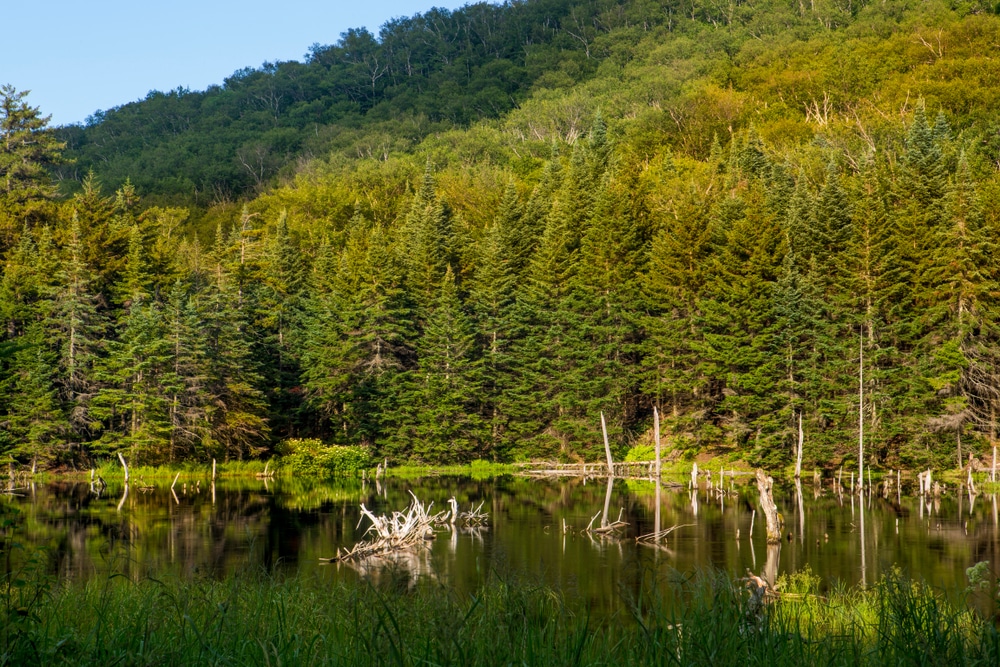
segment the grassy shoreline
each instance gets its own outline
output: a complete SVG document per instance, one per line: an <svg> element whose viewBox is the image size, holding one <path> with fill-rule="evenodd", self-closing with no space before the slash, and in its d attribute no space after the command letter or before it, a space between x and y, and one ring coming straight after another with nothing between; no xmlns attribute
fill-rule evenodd
<svg viewBox="0 0 1000 667"><path fill-rule="evenodd" d="M552 462L542 461L499 463L478 460L467 464L441 465L403 464L389 468L385 474L389 478L406 479L441 476L466 476L478 479L485 479L526 472L535 469L544 469ZM179 474L182 481L199 479L210 482L212 475L212 462L186 462L151 466L129 466L131 480L146 482L172 480ZM255 478L261 476L266 470L275 477L294 474L279 456L270 459L218 462L216 468L216 478ZM717 476L721 469L727 477L750 478L754 469L743 461L733 461L724 456L697 461L700 473ZM32 478L36 481L67 480L90 481L90 470L41 470ZM689 479L694 461L676 460L662 463L661 472L663 477ZM124 471L117 459L107 459L94 468L94 474L108 481L124 479ZM934 471L934 479L952 487L966 484L966 470L946 470ZM977 472L972 475L979 493L1000 493L1000 481L991 484L988 472ZM795 476L792 468L767 471L778 480L792 480ZM375 467L355 471L345 477L375 477ZM880 482L893 471L871 470L872 479ZM902 479L908 483L914 483L918 471L903 470ZM803 483L812 483L813 469L803 470ZM836 478L836 471L825 471L823 478L824 484ZM317 481L335 478L321 475L304 475ZM844 468L844 485L848 483L850 471ZM26 473L22 470L16 473L23 478Z"/></svg>
<svg viewBox="0 0 1000 667"><path fill-rule="evenodd" d="M250 567L245 574L222 580L133 580L117 575L80 584L64 584L42 575L3 581L0 638L0 665L71 664L368 665L560 665L564 664L695 665L860 665L905 664L994 665L1000 663L1000 636L994 623L895 572L871 588L843 590L822 598L809 593L786 595L769 605L756 604L743 585L714 573L685 577L676 574L672 582L651 582L624 601L625 612L599 619L588 613L586 605L555 590L494 573L473 595L461 595L441 583L426 581L414 587L405 573L389 573L378 582L332 583L315 574L281 578Z"/></svg>

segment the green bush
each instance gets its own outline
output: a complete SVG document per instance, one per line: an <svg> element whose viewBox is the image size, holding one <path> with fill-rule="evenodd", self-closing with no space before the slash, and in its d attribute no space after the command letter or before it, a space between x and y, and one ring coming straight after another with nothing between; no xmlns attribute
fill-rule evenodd
<svg viewBox="0 0 1000 667"><path fill-rule="evenodd" d="M317 439L288 439L279 444L276 450L281 456L281 465L297 475L317 477L352 476L371 466L371 454L366 448L357 446L326 445Z"/></svg>
<svg viewBox="0 0 1000 667"><path fill-rule="evenodd" d="M625 457L625 462L642 462L655 460L655 449L654 445L648 444L640 444L632 447L627 453Z"/></svg>

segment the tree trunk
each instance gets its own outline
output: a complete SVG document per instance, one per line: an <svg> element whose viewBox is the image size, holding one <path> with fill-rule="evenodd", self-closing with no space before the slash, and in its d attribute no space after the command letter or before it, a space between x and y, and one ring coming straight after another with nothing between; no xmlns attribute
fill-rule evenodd
<svg viewBox="0 0 1000 667"><path fill-rule="evenodd" d="M609 444L604 414L602 410L601 415L601 422L604 445L607 459L608 469L608 474L613 477L614 475L613 461Z"/></svg>
<svg viewBox="0 0 1000 667"><path fill-rule="evenodd" d="M766 520L767 540L768 544L776 544L781 542L781 520L772 496L773 479L765 474L762 469L757 469L756 474L757 483L760 494L760 504Z"/></svg>
<svg viewBox="0 0 1000 667"><path fill-rule="evenodd" d="M658 410L654 406L654 430L655 448L656 466L655 470L657 481L661 476L661 455L660 432L660 422Z"/></svg>
<svg viewBox="0 0 1000 667"><path fill-rule="evenodd" d="M803 435L802 418L801 411L798 416L798 438L797 453L795 475L795 479L798 480L801 478L801 468L803 452L803 441L804 437Z"/></svg>
<svg viewBox="0 0 1000 667"><path fill-rule="evenodd" d="M863 347L864 337L861 333L859 347L859 443L859 489L863 487L864 475L864 465L863 461L864 455L864 402L863 379Z"/></svg>

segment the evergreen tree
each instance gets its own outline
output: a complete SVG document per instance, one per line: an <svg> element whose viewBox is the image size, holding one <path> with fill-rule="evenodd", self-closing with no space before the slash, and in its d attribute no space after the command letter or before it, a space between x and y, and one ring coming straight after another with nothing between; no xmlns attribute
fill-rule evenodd
<svg viewBox="0 0 1000 667"><path fill-rule="evenodd" d="M512 310L516 294L518 274L524 261L522 239L518 229L520 216L516 215L516 194L509 184L500 209L500 213L492 225L485 230L479 244L476 269L469 290L469 301L478 326L478 346L482 360L482 389L481 412L489 427L490 456L503 459L506 448L505 439L509 418L505 409L512 381L511 341L513 334Z"/></svg>
<svg viewBox="0 0 1000 667"><path fill-rule="evenodd" d="M431 167L428 162L421 188L417 193L401 228L402 240L405 246L406 277L408 290L420 307L428 308L433 301L445 272L452 264L452 227L448 207L435 194Z"/></svg>
<svg viewBox="0 0 1000 667"><path fill-rule="evenodd" d="M267 380L266 392L269 406L269 420L273 432L289 436L295 433L297 426L297 416L301 406L300 394L297 390L300 375L297 334L300 330L303 310L302 302L305 277L305 271L300 250L291 238L288 228L286 215L283 211L277 222L273 236L268 239L263 256L263 282L259 295L259 325L261 332L260 350L262 373Z"/></svg>
<svg viewBox="0 0 1000 667"><path fill-rule="evenodd" d="M398 374L412 363L413 308L403 288L403 264L383 232L356 215L349 227L345 247L335 267L320 261L313 273L313 286L329 285L329 292L319 288L308 306L307 327L302 356L303 382L310 404L330 421L336 437L348 442L380 447L383 436L392 429L396 406L394 388ZM335 271L331 277L324 274L329 269Z"/></svg>
<svg viewBox="0 0 1000 667"><path fill-rule="evenodd" d="M0 390L4 395L16 397L7 407L7 427L4 434L6 442L0 441L0 446L13 457L35 464L43 464L55 460L64 450L65 439L70 429L58 397L54 381L56 374L56 357L44 343L41 323L31 323L24 335L19 338L9 368L0 384Z"/></svg>
<svg viewBox="0 0 1000 667"><path fill-rule="evenodd" d="M648 270L643 284L649 311L643 321L647 338L644 344L644 386L676 437L687 443L699 438L700 431L709 425L701 416L710 405L712 379L706 375L700 350L702 339L699 303L706 298L715 233L709 213L712 201L703 201L699 184L691 182L664 213L660 230L652 239ZM707 438L715 437L710 433L704 433Z"/></svg>
<svg viewBox="0 0 1000 667"><path fill-rule="evenodd" d="M61 153L66 144L58 141L53 131L47 127L50 117L42 116L38 108L31 106L24 100L29 91L18 91L8 84L0 87L0 253L13 245L15 236L22 228L29 227L48 218L50 213L46 204L56 196L48 169L62 162Z"/></svg>
<svg viewBox="0 0 1000 667"><path fill-rule="evenodd" d="M389 449L398 459L411 458L424 462L463 463L485 455L483 441L485 434L476 403L481 392L480 361L474 358L475 336L472 324L463 311L452 271L447 269L422 335L417 342L418 366L403 375L400 405L404 417L395 436L389 444Z"/></svg>
<svg viewBox="0 0 1000 667"><path fill-rule="evenodd" d="M70 225L68 242L44 307L45 339L57 354L57 368L55 379L61 404L66 412L73 432L72 438L81 444L98 431L99 425L90 414L90 404L99 389L95 369L106 332L106 324L97 309L97 298L91 290L91 274L83 259L83 250L78 217L74 215Z"/></svg>
<svg viewBox="0 0 1000 667"><path fill-rule="evenodd" d="M162 389L168 415L168 458L172 461L191 454L208 459L212 417L216 408L207 387L210 370L207 345L203 332L204 323L196 308L196 298L190 295L179 279L172 288L164 310L163 322L167 351L162 378Z"/></svg>
<svg viewBox="0 0 1000 667"><path fill-rule="evenodd" d="M786 459L787 452L782 445L781 400L780 384L782 374L780 348L773 334L776 317L773 306L773 295L786 249L783 229L763 205L760 190L750 189L742 197L722 201L716 210L714 224L720 233L713 255L712 277L705 295L698 303L700 328L704 329L704 342L698 346L706 362L706 373L716 382L715 406L718 422L731 441L742 447L752 459L773 464Z"/></svg>
<svg viewBox="0 0 1000 667"><path fill-rule="evenodd" d="M238 225L226 239L219 233L213 251L211 278L197 305L199 317L204 323L208 348L207 388L213 400L211 440L227 457L242 458L262 453L269 430L266 418L266 405L261 387L262 381L253 353L250 319L256 283L252 279L256 235L250 223L251 218L244 212Z"/></svg>

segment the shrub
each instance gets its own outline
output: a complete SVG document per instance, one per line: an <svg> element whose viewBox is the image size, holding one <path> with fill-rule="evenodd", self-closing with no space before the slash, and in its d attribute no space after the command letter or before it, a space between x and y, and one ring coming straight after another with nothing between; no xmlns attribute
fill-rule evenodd
<svg viewBox="0 0 1000 667"><path fill-rule="evenodd" d="M353 476L371 465L371 454L366 448L357 446L326 445L317 439L289 439L282 442L276 450L281 456L282 465L297 475L317 477Z"/></svg>
<svg viewBox="0 0 1000 667"><path fill-rule="evenodd" d="M641 462L650 461L655 459L655 449L654 445L648 444L637 444L628 451L625 457L625 462Z"/></svg>

